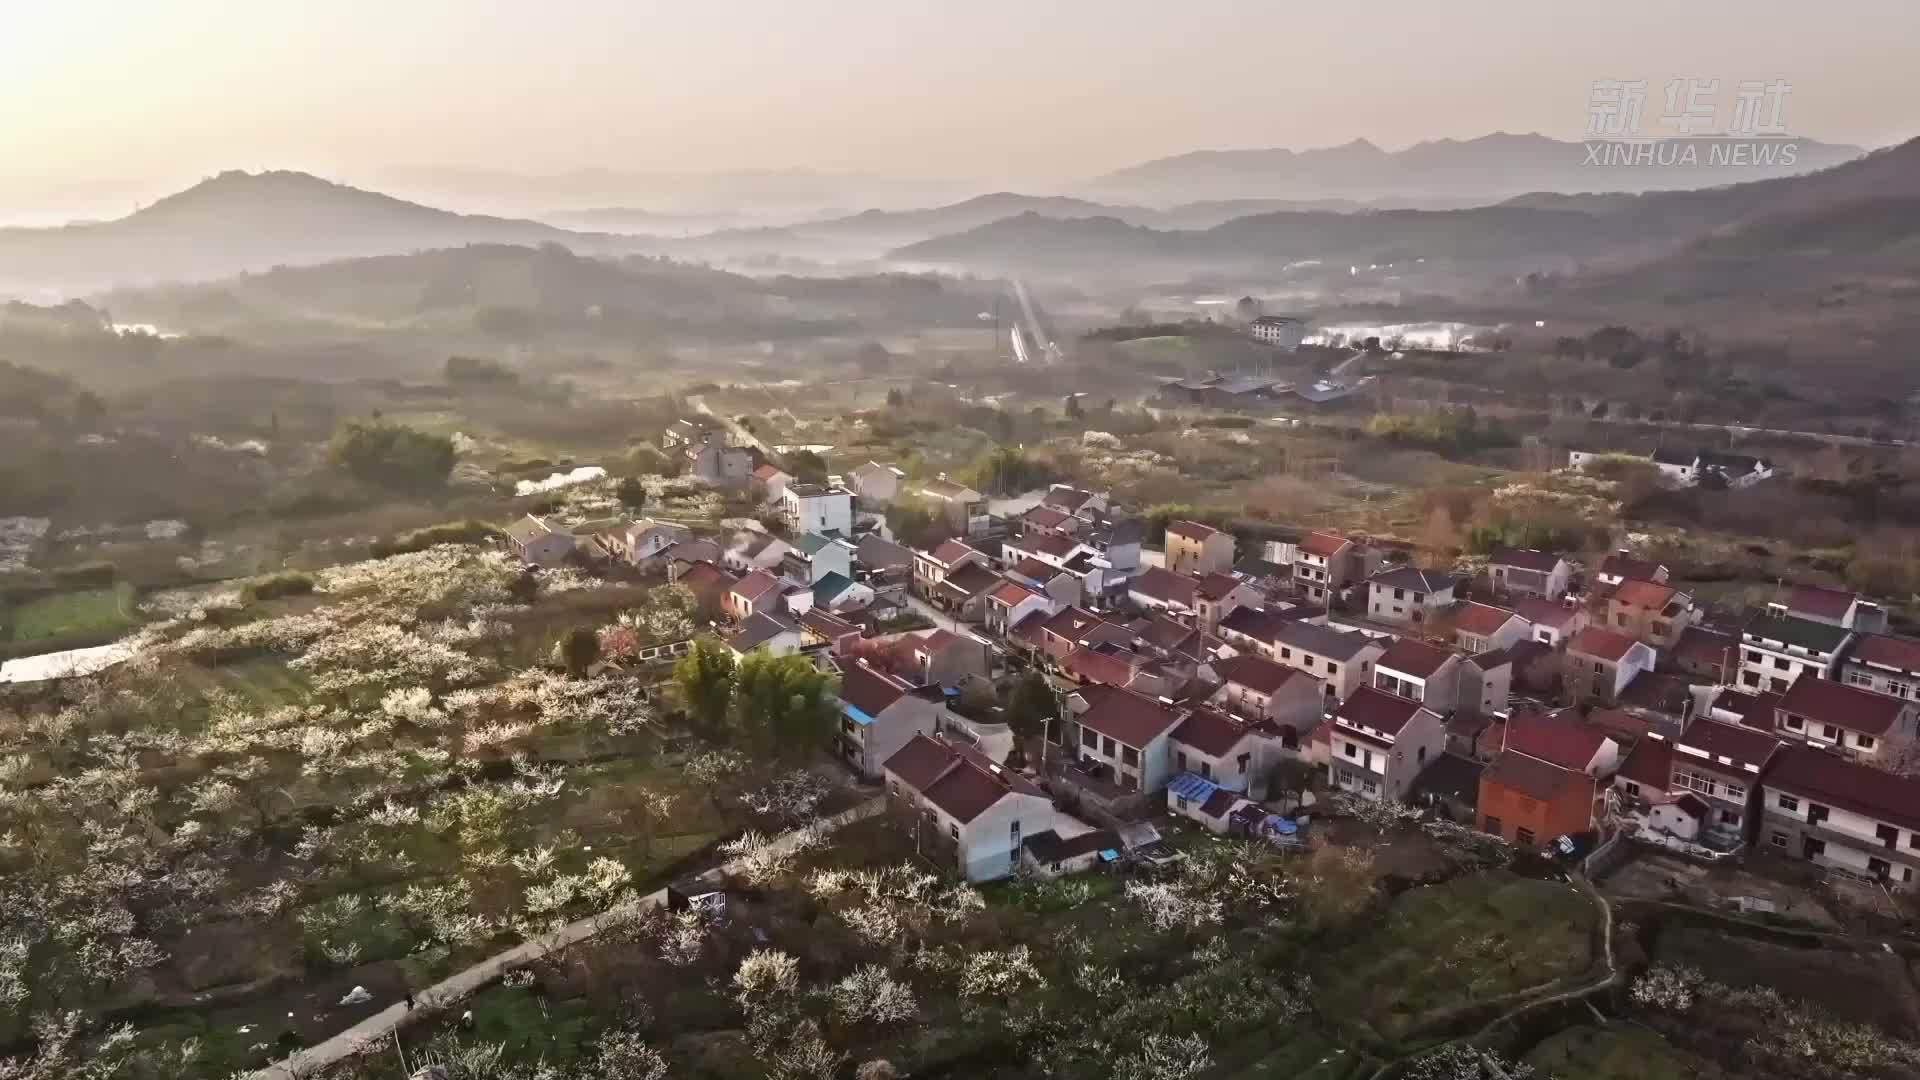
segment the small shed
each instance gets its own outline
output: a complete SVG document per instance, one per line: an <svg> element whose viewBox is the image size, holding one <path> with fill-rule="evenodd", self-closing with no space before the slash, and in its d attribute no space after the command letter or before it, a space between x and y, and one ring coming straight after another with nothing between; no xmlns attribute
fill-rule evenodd
<svg viewBox="0 0 1920 1080"><path fill-rule="evenodd" d="M725 916L727 909L727 898L724 888L697 878L690 878L670 883L666 889L667 908L671 911L695 910L715 918Z"/></svg>

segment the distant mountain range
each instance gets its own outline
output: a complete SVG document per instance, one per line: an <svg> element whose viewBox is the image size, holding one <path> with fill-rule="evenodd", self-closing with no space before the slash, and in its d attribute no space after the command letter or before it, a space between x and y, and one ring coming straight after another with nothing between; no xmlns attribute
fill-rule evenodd
<svg viewBox="0 0 1920 1080"><path fill-rule="evenodd" d="M530 221L453 213L293 172L237 173L223 173L117 220L48 228L0 228L0 295L76 294L120 285L210 279L287 265L487 243L530 244L563 243L577 251L630 251L632 242L616 237L572 232Z"/></svg>
<svg viewBox="0 0 1920 1080"><path fill-rule="evenodd" d="M1199 151L1150 161L1094 178L1075 193L1091 198L1163 205L1200 199L1278 198L1293 199L1343 198L1360 200L1407 199L1471 201L1488 203L1530 192L1635 191L1688 189L1727 183L1732 173L1726 167L1592 167L1582 144L1532 134L1497 133L1463 141L1448 139L1427 141L1391 153L1361 138L1338 147L1300 151L1281 149ZM1760 179L1816 171L1862 155L1863 148L1799 138L1794 166L1740 169L1740 180Z"/></svg>
<svg viewBox="0 0 1920 1080"><path fill-rule="evenodd" d="M900 262L981 272L1098 276L1125 267L1136 273L1239 272L1270 274L1300 263L1322 261L1344 274L1349 264L1419 266L1453 275L1459 285L1486 284L1489 276L1549 271L1564 275L1578 271L1584 259L1629 264L1678 255L1690 244L1726 230L1759 229L1762 220L1824 214L1858 203L1881 203L1883 214L1920 194L1920 139L1816 173L1701 190L1615 195L1528 195L1494 206L1445 211L1399 210L1355 213L1281 212L1243 216L1205 230L1160 230L1110 216L1062 220L1029 213L898 248L890 256ZM1890 241L1920 226L1889 220L1883 236Z"/></svg>

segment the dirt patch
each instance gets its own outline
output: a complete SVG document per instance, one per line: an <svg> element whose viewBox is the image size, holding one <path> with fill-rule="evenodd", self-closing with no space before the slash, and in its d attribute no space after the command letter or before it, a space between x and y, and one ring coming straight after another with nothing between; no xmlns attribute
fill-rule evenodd
<svg viewBox="0 0 1920 1080"><path fill-rule="evenodd" d="M1693 927L1677 927L1661 932L1654 947L1656 961L1695 967L1715 981L1734 987L1767 987L1790 999L1814 997L1820 1005L1845 1020L1873 1024L1891 1033L1908 1038L1920 1031L1920 994L1916 994L1901 957L1881 951L1852 951L1840 948L1796 948Z"/></svg>
<svg viewBox="0 0 1920 1080"><path fill-rule="evenodd" d="M1811 929L1836 930L1841 926L1829 901L1816 883L1756 872L1754 867L1725 864L1712 866L1660 854L1642 854L1608 876L1603 889L1610 896L1625 899L1673 901L1731 913L1741 912L1744 897L1764 902L1757 909L1750 902L1744 906L1757 911L1772 905L1772 921L1803 924Z"/></svg>

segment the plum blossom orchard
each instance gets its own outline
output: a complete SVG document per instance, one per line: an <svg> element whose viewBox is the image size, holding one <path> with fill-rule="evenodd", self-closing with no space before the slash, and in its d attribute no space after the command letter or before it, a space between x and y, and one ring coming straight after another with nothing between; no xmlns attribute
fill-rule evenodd
<svg viewBox="0 0 1920 1080"><path fill-rule="evenodd" d="M137 656L117 669L0 700L0 1043L33 1050L0 1060L0 1076L222 1076L259 1065L352 1019L296 1016L274 1033L237 1023L210 1030L189 1049L180 1039L109 1028L97 1019L106 1008L193 1011L202 989L225 984L271 987L366 964L445 964L543 935L567 920L626 904L678 846L668 825L692 820L702 843L753 822L771 830L811 814L828 792L816 782L752 768L723 747L665 752L649 692L637 678L617 673L584 678L516 662L520 621L604 587L576 570L545 571L528 591L518 562L499 552L452 544L319 572L312 595L248 604L225 593L142 629ZM604 609L591 629L650 636L683 630L691 607L680 595L622 613ZM656 1076L644 1044L612 1038L599 1048L618 1075ZM749 807L735 801L743 785L758 792Z"/></svg>

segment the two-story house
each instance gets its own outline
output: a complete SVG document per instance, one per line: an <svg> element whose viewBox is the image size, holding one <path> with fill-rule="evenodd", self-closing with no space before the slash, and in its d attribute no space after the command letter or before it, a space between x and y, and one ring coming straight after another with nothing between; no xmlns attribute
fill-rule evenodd
<svg viewBox="0 0 1920 1080"><path fill-rule="evenodd" d="M1609 629L1644 642L1663 651L1671 648L1694 619L1694 606L1691 596L1666 584L1629 579L1616 586L1607 598L1606 624Z"/></svg>
<svg viewBox="0 0 1920 1080"><path fill-rule="evenodd" d="M1258 606L1262 598L1252 584L1231 573L1210 573L1196 583L1194 605L1197 623L1209 633L1216 632L1222 620L1241 608Z"/></svg>
<svg viewBox="0 0 1920 1080"><path fill-rule="evenodd" d="M1368 614L1376 620L1401 624L1419 625L1428 621L1455 603L1456 580L1447 572L1403 565L1377 574L1369 580Z"/></svg>
<svg viewBox="0 0 1920 1080"><path fill-rule="evenodd" d="M1234 563L1235 541L1231 534L1201 523L1185 520L1174 520L1167 524L1164 542L1164 567L1173 573L1193 575L1230 571Z"/></svg>
<svg viewBox="0 0 1920 1080"><path fill-rule="evenodd" d="M1920 878L1920 781L1852 761L1841 755L1810 747L1789 746L1782 749L1763 780L1760 848L1807 861L1904 891L1912 890Z"/></svg>
<svg viewBox="0 0 1920 1080"><path fill-rule="evenodd" d="M1846 684L1909 700L1920 700L1920 640L1880 634L1859 635L1840 665L1841 680Z"/></svg>
<svg viewBox="0 0 1920 1080"><path fill-rule="evenodd" d="M1161 567L1153 567L1129 580L1127 587L1127 597L1136 609L1149 612L1164 612L1173 616L1196 616L1199 579Z"/></svg>
<svg viewBox="0 0 1920 1080"><path fill-rule="evenodd" d="M1312 731L1326 711L1321 679L1253 654L1216 659L1208 665L1221 684L1208 699L1208 703L1249 721L1268 720L1293 727L1298 731Z"/></svg>
<svg viewBox="0 0 1920 1080"><path fill-rule="evenodd" d="M1887 618L1885 610L1851 592L1811 586L1797 586L1791 590L1787 604L1788 613L1794 616L1862 632L1878 632L1885 629Z"/></svg>
<svg viewBox="0 0 1920 1080"><path fill-rule="evenodd" d="M1006 578L987 594L984 622L985 629L993 635L1004 636L1030 616L1043 618L1054 613L1061 606L1049 595L1011 578Z"/></svg>
<svg viewBox="0 0 1920 1080"><path fill-rule="evenodd" d="M754 571L734 583L723 598L722 607L724 612L736 619L745 620L757 612L782 613L785 607L782 601L783 589L781 579L768 571Z"/></svg>
<svg viewBox="0 0 1920 1080"><path fill-rule="evenodd" d="M1330 733L1330 782L1336 788L1365 798L1403 801L1419 772L1445 749L1445 726L1440 715L1416 701L1370 687L1359 688L1338 707Z"/></svg>
<svg viewBox="0 0 1920 1080"><path fill-rule="evenodd" d="M1077 688L1068 698L1079 758L1085 765L1105 767L1115 785L1125 791L1154 792L1165 786L1173 770L1168 744L1170 734L1184 717L1182 712L1158 700L1116 686L1100 685Z"/></svg>
<svg viewBox="0 0 1920 1080"><path fill-rule="evenodd" d="M1531 640L1556 649L1563 646L1589 625L1590 617L1585 608L1575 604L1532 598L1519 600L1514 609L1531 626Z"/></svg>
<svg viewBox="0 0 1920 1080"><path fill-rule="evenodd" d="M1515 666L1512 650L1502 648L1472 654L1460 666L1455 707L1461 712L1487 716L1506 711L1510 705Z"/></svg>
<svg viewBox="0 0 1920 1080"><path fill-rule="evenodd" d="M1791 615L1782 604L1769 604L1767 610L1753 617L1741 628L1739 685L1750 690L1767 690L1783 693L1801 676L1827 680L1835 677L1846 650L1855 636L1852 630Z"/></svg>
<svg viewBox="0 0 1920 1080"><path fill-rule="evenodd" d="M1887 753L1889 740L1912 740L1920 712L1920 703L1832 680L1803 678L1795 681L1777 700L1773 733L1818 747L1838 750L1858 759L1873 759Z"/></svg>
<svg viewBox="0 0 1920 1080"><path fill-rule="evenodd" d="M766 502L779 502L783 495L785 488L796 479L790 473L769 461L752 469L750 486L754 494Z"/></svg>
<svg viewBox="0 0 1920 1080"><path fill-rule="evenodd" d="M1565 680L1570 694L1577 700L1597 700L1607 704L1617 703L1625 690L1641 673L1654 670L1658 654L1649 646L1626 635L1596 626L1589 626L1573 638L1566 648Z"/></svg>
<svg viewBox="0 0 1920 1080"><path fill-rule="evenodd" d="M507 549L525 563L537 566L552 567L564 562L574 549L576 539L570 531L543 518L530 514L503 529Z"/></svg>
<svg viewBox="0 0 1920 1080"><path fill-rule="evenodd" d="M1708 809L1701 822L1701 836L1708 842L1727 849L1747 841L1761 785L1761 777L1782 745L1771 733L1705 718L1696 718L1674 743L1669 790L1691 792L1707 803Z"/></svg>
<svg viewBox="0 0 1920 1080"><path fill-rule="evenodd" d="M1237 651L1259 653L1271 659L1278 659L1277 643L1279 636L1291 622L1300 621L1303 611L1288 605L1270 603L1262 607L1242 607L1221 619L1216 631L1220 639Z"/></svg>
<svg viewBox="0 0 1920 1080"><path fill-rule="evenodd" d="M1341 593L1369 570L1367 553L1349 538L1334 532L1314 531L1302 538L1293 549L1293 581L1301 597L1310 603L1324 607L1330 604L1332 596Z"/></svg>
<svg viewBox="0 0 1920 1080"><path fill-rule="evenodd" d="M1664 584L1669 579L1669 571L1667 567L1655 560L1642 559L1634 556L1626 549L1620 549L1604 557L1595 574L1595 580L1600 585L1610 587L1617 586L1626 580L1638 580Z"/></svg>
<svg viewBox="0 0 1920 1080"><path fill-rule="evenodd" d="M1245 794L1259 785L1269 761L1264 753L1268 738L1252 723L1210 708L1193 708L1169 735L1168 747L1173 759L1173 772L1195 774L1225 790Z"/></svg>
<svg viewBox="0 0 1920 1080"><path fill-rule="evenodd" d="M885 771L889 802L895 812L911 818L923 851L944 858L969 881L990 881L1010 875L1018 861L1023 837L1054 830L1055 814L1051 798L1032 781L994 762L971 747L938 736L918 735L885 761Z"/></svg>
<svg viewBox="0 0 1920 1080"><path fill-rule="evenodd" d="M849 541L839 537L831 537L816 533L805 533L796 538L781 565L783 575L796 582L809 585L817 583L829 574L836 573L850 580L855 576L853 566L856 549Z"/></svg>
<svg viewBox="0 0 1920 1080"><path fill-rule="evenodd" d="M849 471L847 482L853 494L865 505L873 507L883 507L892 503L898 496L901 484L906 478L905 472L894 466L869 461Z"/></svg>
<svg viewBox="0 0 1920 1080"><path fill-rule="evenodd" d="M753 465L752 453L748 448L729 444L722 433L711 432L701 441L691 442L675 451L684 460L683 475L698 479L710 484L726 486L742 486L750 482Z"/></svg>
<svg viewBox="0 0 1920 1080"><path fill-rule="evenodd" d="M1577 835L1597 828L1605 814L1606 784L1596 777L1511 750L1498 753L1480 776L1476 806L1481 830L1507 840L1523 848L1535 849L1563 835Z"/></svg>
<svg viewBox="0 0 1920 1080"><path fill-rule="evenodd" d="M988 558L984 553L958 540L946 540L930 551L915 551L913 555L913 589L922 596L931 597L938 586L963 566L976 566L986 570L990 566Z"/></svg>
<svg viewBox="0 0 1920 1080"><path fill-rule="evenodd" d="M939 730L945 707L939 686L917 687L903 678L873 667L865 659L857 659L842 670L839 692L841 719L837 742L842 756L865 778L882 777L887 761L917 735L929 735Z"/></svg>
<svg viewBox="0 0 1920 1080"><path fill-rule="evenodd" d="M1532 626L1515 611L1468 600L1452 612L1455 647L1472 654L1508 648L1530 637Z"/></svg>
<svg viewBox="0 0 1920 1080"><path fill-rule="evenodd" d="M781 497L784 512L797 534L812 533L837 537L850 537L852 533L852 494L844 489L825 485L793 483L786 486Z"/></svg>
<svg viewBox="0 0 1920 1080"><path fill-rule="evenodd" d="M1461 658L1452 652L1412 638L1402 638L1394 642L1374 664L1373 687L1388 693L1414 700L1443 715L1455 709L1458 699Z"/></svg>
<svg viewBox="0 0 1920 1080"><path fill-rule="evenodd" d="M1557 601L1568 592L1572 571L1571 564L1559 554L1532 549L1503 548L1493 553L1489 560L1488 571L1492 587L1497 594L1517 598L1534 597Z"/></svg>
<svg viewBox="0 0 1920 1080"><path fill-rule="evenodd" d="M594 540L608 555L636 567L656 566L669 555L669 549L693 541L691 529L678 524L644 518L620 527L603 531L595 535Z"/></svg>
<svg viewBox="0 0 1920 1080"><path fill-rule="evenodd" d="M1341 632L1325 626L1301 621L1291 621L1282 626L1273 643L1268 658L1320 678L1329 704L1345 700L1358 690L1371 684L1376 666L1387 650L1389 641L1356 631Z"/></svg>
<svg viewBox="0 0 1920 1080"><path fill-rule="evenodd" d="M950 480L943 474L921 486L919 494L953 531L966 538L982 538L992 530L987 498L981 493L963 484Z"/></svg>

